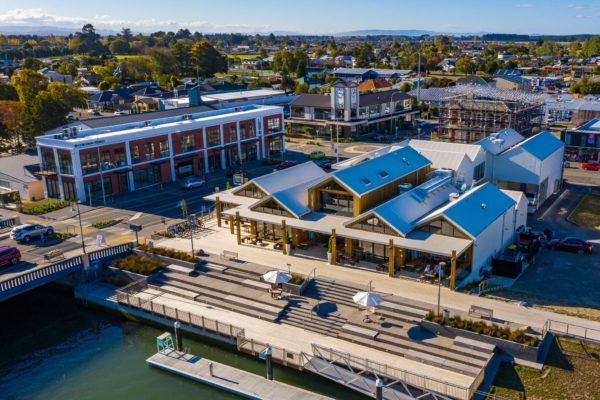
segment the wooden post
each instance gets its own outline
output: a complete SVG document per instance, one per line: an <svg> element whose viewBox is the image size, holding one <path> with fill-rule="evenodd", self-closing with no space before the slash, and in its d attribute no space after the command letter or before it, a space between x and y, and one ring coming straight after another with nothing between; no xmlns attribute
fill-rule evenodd
<svg viewBox="0 0 600 400"><path fill-rule="evenodd" d="M388 276L390 277L394 277L394 272L395 268L394 261L394 248L393 239L389 239L388 250Z"/></svg>
<svg viewBox="0 0 600 400"><path fill-rule="evenodd" d="M286 221L282 219L281 226L282 246L282 251L283 255L287 255L286 244L287 246L287 234Z"/></svg>
<svg viewBox="0 0 600 400"><path fill-rule="evenodd" d="M221 221L221 202L219 196L217 196L215 202L215 210L217 219L217 223L218 227L220 227L222 226Z"/></svg>
<svg viewBox="0 0 600 400"><path fill-rule="evenodd" d="M235 230L234 223L234 216L230 215L229 217L230 233L233 235L235 233L234 228Z"/></svg>
<svg viewBox="0 0 600 400"><path fill-rule="evenodd" d="M346 257L351 258L352 256L352 239L350 238L345 238L344 242L345 242L344 246L345 254Z"/></svg>
<svg viewBox="0 0 600 400"><path fill-rule="evenodd" d="M400 250L399 248L399 263L400 269L403 269L406 259L405 249L401 248Z"/></svg>
<svg viewBox="0 0 600 400"><path fill-rule="evenodd" d="M330 240L331 240L331 259L330 264L332 265L336 265L337 252L336 245L336 230L332 228L332 232Z"/></svg>
<svg viewBox="0 0 600 400"><path fill-rule="evenodd" d="M456 250L452 250L451 263L451 268L450 285L450 289L453 290L455 289L456 277Z"/></svg>
<svg viewBox="0 0 600 400"><path fill-rule="evenodd" d="M251 236L252 234L255 238L256 237L258 236L257 231L257 221L251 221L250 223L251 231Z"/></svg>
<svg viewBox="0 0 600 400"><path fill-rule="evenodd" d="M297 248L300 242L300 231L296 228L291 228L291 232L292 246L296 248Z"/></svg>
<svg viewBox="0 0 600 400"><path fill-rule="evenodd" d="M235 222L235 223L237 230L237 244L240 245L241 245L241 223L240 218L239 211L236 211Z"/></svg>

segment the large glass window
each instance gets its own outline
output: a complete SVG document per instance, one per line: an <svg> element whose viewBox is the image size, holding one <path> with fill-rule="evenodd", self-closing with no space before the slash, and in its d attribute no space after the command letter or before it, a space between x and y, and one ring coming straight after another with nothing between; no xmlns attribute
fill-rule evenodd
<svg viewBox="0 0 600 400"><path fill-rule="evenodd" d="M225 135L225 139L227 143L232 143L237 141L237 133L236 126L230 126L226 128L227 130Z"/></svg>
<svg viewBox="0 0 600 400"><path fill-rule="evenodd" d="M73 175L73 171L72 162L70 154L66 154L60 153L58 155L61 175L62 174L64 174Z"/></svg>
<svg viewBox="0 0 600 400"><path fill-rule="evenodd" d="M191 134L186 134L182 135L181 140L181 151L183 152L187 152L195 150L195 140L194 135L190 133Z"/></svg>
<svg viewBox="0 0 600 400"><path fill-rule="evenodd" d="M81 163L83 174L88 174L98 172L98 162L97 155L94 153L87 153L85 154L81 154Z"/></svg>
<svg viewBox="0 0 600 400"><path fill-rule="evenodd" d="M63 191L65 200L75 200L77 199L77 195L75 185L73 182L63 181Z"/></svg>
<svg viewBox="0 0 600 400"><path fill-rule="evenodd" d="M484 177L485 171L485 162L482 162L476 166L474 170L474 174L473 179L476 181L478 181Z"/></svg>
<svg viewBox="0 0 600 400"><path fill-rule="evenodd" d="M152 166L148 168L133 171L134 180L134 184L137 189L152 185L158 183L160 179L159 170L158 166Z"/></svg>
<svg viewBox="0 0 600 400"><path fill-rule="evenodd" d="M126 156L125 149L123 148L118 148L114 150L114 157L115 163L117 167L122 167L126 165L127 164L126 160Z"/></svg>
<svg viewBox="0 0 600 400"><path fill-rule="evenodd" d="M206 129L206 133L207 137L208 147L216 146L221 144L220 133L220 127L212 127Z"/></svg>
<svg viewBox="0 0 600 400"><path fill-rule="evenodd" d="M114 168L114 165L112 164L110 155L111 155L109 150L104 150L100 152L100 157L102 170L106 170Z"/></svg>
<svg viewBox="0 0 600 400"><path fill-rule="evenodd" d="M88 183L86 189L91 196L92 200L101 200L104 198L108 198L112 196L112 182L110 178L104 176L103 180L98 179Z"/></svg>
<svg viewBox="0 0 600 400"><path fill-rule="evenodd" d="M48 171L56 171L56 167L53 153L51 152L46 152L42 153L42 169Z"/></svg>
<svg viewBox="0 0 600 400"><path fill-rule="evenodd" d="M140 162L139 145L134 145L132 144L130 148L131 152L131 157L132 163L138 163Z"/></svg>
<svg viewBox="0 0 600 400"><path fill-rule="evenodd" d="M299 107L295 106L297 107L291 107L291 117L298 118L304 118L305 116L305 108L303 107Z"/></svg>
<svg viewBox="0 0 600 400"><path fill-rule="evenodd" d="M150 142L144 144L145 150L145 159L147 160L151 160L156 158L155 155L155 148L154 143Z"/></svg>
<svg viewBox="0 0 600 400"><path fill-rule="evenodd" d="M255 128L254 124L246 124L244 125L240 125L239 133L240 135L241 140L255 137Z"/></svg>
<svg viewBox="0 0 600 400"><path fill-rule="evenodd" d="M267 125L267 129L268 133L272 133L279 132L281 129L281 122L280 118L270 118L272 119L268 119Z"/></svg>
<svg viewBox="0 0 600 400"><path fill-rule="evenodd" d="M160 156L161 158L165 157L169 157L169 144L167 139L160 141Z"/></svg>

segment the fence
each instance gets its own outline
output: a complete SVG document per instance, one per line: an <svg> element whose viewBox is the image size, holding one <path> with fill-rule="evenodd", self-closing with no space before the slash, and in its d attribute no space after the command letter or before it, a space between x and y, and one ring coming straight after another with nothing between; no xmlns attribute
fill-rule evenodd
<svg viewBox="0 0 600 400"><path fill-rule="evenodd" d="M2 220L0 220L0 229L3 229L12 227L18 224L20 222L19 221L18 217L12 217Z"/></svg>
<svg viewBox="0 0 600 400"><path fill-rule="evenodd" d="M302 359L302 355L299 353L275 346L270 346L272 350L272 357L274 361L285 366L292 367L299 369L302 369L303 364ZM240 351L251 354L253 356L264 351L269 345L252 339L248 339L240 335L237 339L237 349Z"/></svg>
<svg viewBox="0 0 600 400"><path fill-rule="evenodd" d="M105 248L88 253L90 262L96 261L101 259L104 260L110 260L119 257L132 251L135 246L135 244L131 242L122 244Z"/></svg>
<svg viewBox="0 0 600 400"><path fill-rule="evenodd" d="M316 357L334 362L341 365L346 366L354 370L367 372L375 376L381 376L393 380L397 380L414 387L421 388L426 391L431 391L458 399L470 399L475 392L476 388L481 384L479 377L476 378L474 383L468 387L461 386L451 382L426 376L421 375L364 358L358 357L351 354L338 351L313 344L313 353Z"/></svg>
<svg viewBox="0 0 600 400"><path fill-rule="evenodd" d="M122 288L117 291L117 300L120 304L124 304L175 321L179 321L193 327L216 334L216 335L235 339L239 337L244 337L245 333L244 329L212 319L208 318L152 301L152 298L145 300L131 294L144 288L145 282L139 281Z"/></svg>
<svg viewBox="0 0 600 400"><path fill-rule="evenodd" d="M562 322L554 320L547 320L543 328L543 336L546 332L550 332L556 335L568 337L589 342L600 343L600 330Z"/></svg>
<svg viewBox="0 0 600 400"><path fill-rule="evenodd" d="M83 267L82 256L77 256L26 273L7 280L0 282L0 301L4 300L15 295L42 285L49 282L67 275Z"/></svg>

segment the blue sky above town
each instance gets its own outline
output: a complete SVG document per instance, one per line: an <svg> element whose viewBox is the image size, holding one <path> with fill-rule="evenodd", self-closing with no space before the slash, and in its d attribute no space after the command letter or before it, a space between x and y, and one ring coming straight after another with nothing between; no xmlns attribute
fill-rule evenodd
<svg viewBox="0 0 600 400"><path fill-rule="evenodd" d="M600 33L600 0L580 2L553 0L538 1L436 0L420 1L392 0L302 0L297 1L275 0L169 0L146 0L142 1L120 0L85 1L63 0L0 0L0 26L31 26L39 28L44 26L78 28L89 22L99 29L118 31L123 27L129 27L136 32L165 31L187 28L194 32L239 32L246 33L280 31L308 34L326 34L365 29L415 29L441 32L472 33L484 32L552 34Z"/></svg>

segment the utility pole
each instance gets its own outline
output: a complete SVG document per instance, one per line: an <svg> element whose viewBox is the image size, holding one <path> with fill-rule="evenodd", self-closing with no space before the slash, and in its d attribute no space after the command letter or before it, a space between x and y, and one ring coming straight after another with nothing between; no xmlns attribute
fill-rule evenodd
<svg viewBox="0 0 600 400"><path fill-rule="evenodd" d="M77 212L79 222L80 230L81 241L83 254L86 254L86 249L84 239L83 229L82 225L80 209L79 204L79 202L76 202Z"/></svg>
<svg viewBox="0 0 600 400"><path fill-rule="evenodd" d="M336 148L335 146L336 152L336 162L339 163L339 125L336 124Z"/></svg>
<svg viewBox="0 0 600 400"><path fill-rule="evenodd" d="M444 268L447 264L443 261L439 263L438 278L438 290L437 309L437 315L440 315L440 310L441 290L441 278L442 272Z"/></svg>
<svg viewBox="0 0 600 400"><path fill-rule="evenodd" d="M420 99L421 83L421 71L420 73L421 67L421 55L419 51L418 56L418 75L417 79L418 84L417 99L417 103L420 103Z"/></svg>

